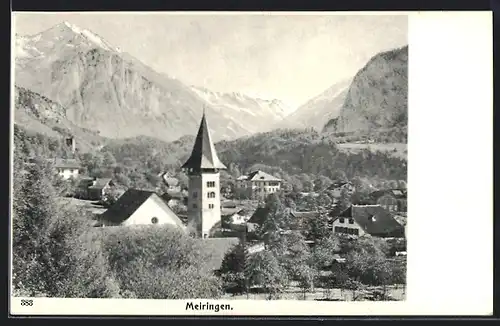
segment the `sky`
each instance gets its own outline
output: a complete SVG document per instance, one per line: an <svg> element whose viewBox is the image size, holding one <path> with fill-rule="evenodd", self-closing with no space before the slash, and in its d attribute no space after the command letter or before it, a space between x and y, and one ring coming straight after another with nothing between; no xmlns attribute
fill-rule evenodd
<svg viewBox="0 0 500 326"><path fill-rule="evenodd" d="M16 13L14 27L18 35L33 35L65 21L94 32L116 47L132 55L159 72L165 73L189 85L194 85L222 92L238 92L266 99L279 99L294 109L320 93L337 82L354 76L375 54L408 44L408 19L406 15L347 15L309 14L305 15L260 13L251 15L247 13L226 14L210 13L197 14L189 13L178 14L166 13L70 13Z"/></svg>

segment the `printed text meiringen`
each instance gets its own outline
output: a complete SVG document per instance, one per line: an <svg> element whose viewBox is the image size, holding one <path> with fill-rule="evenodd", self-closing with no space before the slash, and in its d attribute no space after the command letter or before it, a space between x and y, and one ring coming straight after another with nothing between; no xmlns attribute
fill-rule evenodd
<svg viewBox="0 0 500 326"><path fill-rule="evenodd" d="M188 302L186 305L186 310L208 311L212 311L216 312L228 310L233 310L233 308L228 304L214 304L207 302L204 303L202 302L195 304L192 302Z"/></svg>

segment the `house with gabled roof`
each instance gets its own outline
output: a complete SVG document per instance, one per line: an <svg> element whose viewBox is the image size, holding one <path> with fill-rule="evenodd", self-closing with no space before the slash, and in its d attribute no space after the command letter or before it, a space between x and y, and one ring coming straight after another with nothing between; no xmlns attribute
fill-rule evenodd
<svg viewBox="0 0 500 326"><path fill-rule="evenodd" d="M253 198L257 198L264 199L270 194L278 192L281 188L282 180L267 173L259 170L250 173L246 175L241 176L237 178L236 183L237 187L241 188L246 190L248 195Z"/></svg>
<svg viewBox="0 0 500 326"><path fill-rule="evenodd" d="M181 190L180 184L178 179L172 176L169 172L163 172L159 174L159 178L160 177L167 188L168 191L175 192L180 192Z"/></svg>
<svg viewBox="0 0 500 326"><path fill-rule="evenodd" d="M77 178L81 169L80 163L76 159L56 158L47 160L52 164L58 175L64 179Z"/></svg>
<svg viewBox="0 0 500 326"><path fill-rule="evenodd" d="M94 200L102 200L107 192L113 188L117 189L117 186L111 178L82 177L79 177L78 183L76 191L76 197L81 199Z"/></svg>
<svg viewBox="0 0 500 326"><path fill-rule="evenodd" d="M370 197L376 204L380 205L389 211L394 212L407 212L407 193L406 189L387 189L385 190L380 190L370 193Z"/></svg>
<svg viewBox="0 0 500 326"><path fill-rule="evenodd" d="M135 189L128 189L112 206L99 217L99 226L123 226L140 225L163 224L170 224L185 230L185 226L180 219L170 208L164 200L156 193L152 191Z"/></svg>
<svg viewBox="0 0 500 326"><path fill-rule="evenodd" d="M341 197L343 191L345 191L349 194L351 194L355 191L355 187L352 182L348 181L336 181L327 187L326 190L332 193L332 196L337 199Z"/></svg>
<svg viewBox="0 0 500 326"><path fill-rule="evenodd" d="M380 205L352 205L343 211L334 218L332 225L334 234L339 234L356 237L366 235L385 238L401 238L405 236L405 227L399 224L392 214Z"/></svg>

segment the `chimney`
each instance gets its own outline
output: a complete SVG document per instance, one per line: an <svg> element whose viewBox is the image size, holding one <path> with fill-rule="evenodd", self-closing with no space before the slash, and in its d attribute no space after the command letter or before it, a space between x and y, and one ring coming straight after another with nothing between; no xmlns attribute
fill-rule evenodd
<svg viewBox="0 0 500 326"><path fill-rule="evenodd" d="M76 150L76 142L74 138L75 137L68 137L70 138L66 138L66 145L71 148L71 152L74 154Z"/></svg>

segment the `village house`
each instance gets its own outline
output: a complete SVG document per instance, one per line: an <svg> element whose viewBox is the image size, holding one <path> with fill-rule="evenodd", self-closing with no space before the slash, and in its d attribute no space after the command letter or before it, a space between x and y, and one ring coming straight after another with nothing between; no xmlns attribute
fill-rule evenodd
<svg viewBox="0 0 500 326"><path fill-rule="evenodd" d="M103 200L106 193L112 189L116 186L114 182L111 178L102 178L80 177L79 182L77 187L76 196L81 199L92 200Z"/></svg>
<svg viewBox="0 0 500 326"><path fill-rule="evenodd" d="M405 228L397 222L389 211L379 205L351 205L350 207L343 211L335 217L332 223L333 231L336 234L341 234L356 237L366 235L385 238L401 238L405 236Z"/></svg>
<svg viewBox="0 0 500 326"><path fill-rule="evenodd" d="M152 191L133 189L128 189L112 206L99 217L99 226L122 226L141 225L170 224L184 230L185 227L179 217L174 213L163 199L159 195Z"/></svg>
<svg viewBox="0 0 500 326"><path fill-rule="evenodd" d="M308 228L308 224L313 220L318 219L321 217L321 213L318 211L299 211L289 210L289 212L291 219L291 228L295 230L304 230Z"/></svg>
<svg viewBox="0 0 500 326"><path fill-rule="evenodd" d="M175 191L169 190L162 194L161 197L166 201L170 208L171 207L177 207L181 205L187 206L187 202L188 198L186 194L180 191Z"/></svg>
<svg viewBox="0 0 500 326"><path fill-rule="evenodd" d="M49 160L58 174L60 176L64 179L67 180L71 178L78 178L81 167L77 160L75 159L54 158Z"/></svg>
<svg viewBox="0 0 500 326"><path fill-rule="evenodd" d="M234 208L223 208L225 207L221 208L221 213L222 221L226 221L225 222L230 225L242 225L246 223L249 219L251 217L246 213L245 209L236 207Z"/></svg>
<svg viewBox="0 0 500 326"><path fill-rule="evenodd" d="M407 212L407 191L404 189L390 189L388 190L381 190L375 191L370 194L370 198L377 204L383 207L391 212Z"/></svg>
<svg viewBox="0 0 500 326"><path fill-rule="evenodd" d="M244 189L247 191L247 195L252 198L257 198L264 199L270 194L278 192L281 188L282 180L262 171L258 170L250 173L246 175L241 176L237 178L236 187Z"/></svg>
<svg viewBox="0 0 500 326"><path fill-rule="evenodd" d="M352 194L355 190L355 187L351 182L347 181L337 181L327 187L327 190L332 192L332 196L337 199L341 197L343 191L347 192L348 195Z"/></svg>
<svg viewBox="0 0 500 326"><path fill-rule="evenodd" d="M168 191L173 192L180 192L181 190L180 184L178 179L170 175L170 173L166 172L160 173L160 177L167 188Z"/></svg>

